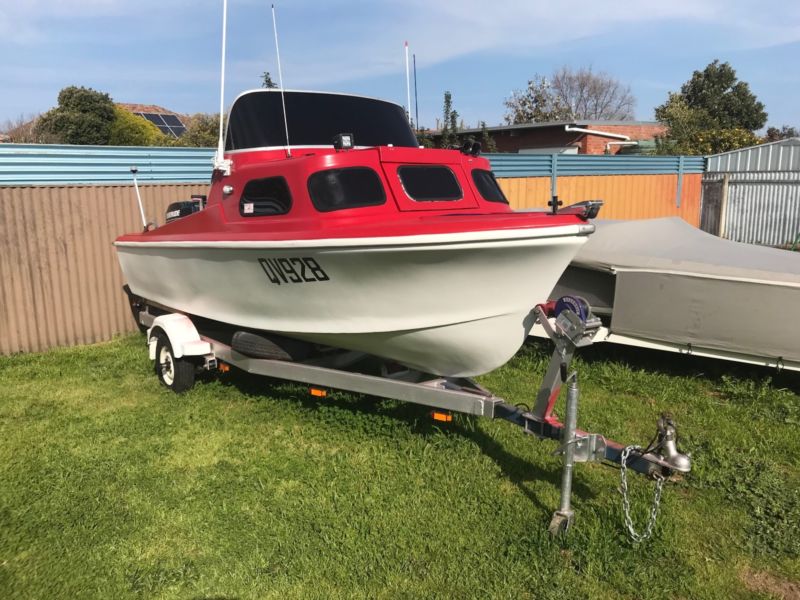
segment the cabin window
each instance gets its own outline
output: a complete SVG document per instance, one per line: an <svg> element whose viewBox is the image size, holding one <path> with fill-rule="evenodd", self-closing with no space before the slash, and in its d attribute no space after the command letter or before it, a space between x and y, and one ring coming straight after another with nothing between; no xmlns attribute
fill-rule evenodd
<svg viewBox="0 0 800 600"><path fill-rule="evenodd" d="M463 197L461 188L452 170L446 166L432 165L416 165L414 166L402 166L398 168L398 175L406 193L411 199L422 202L437 201L454 201L459 200Z"/></svg>
<svg viewBox="0 0 800 600"><path fill-rule="evenodd" d="M312 202L318 211L327 212L345 209L385 204L386 194L378 174L372 169L365 167L349 167L351 168L331 169L317 172L311 175L308 180L308 189Z"/></svg>
<svg viewBox="0 0 800 600"><path fill-rule="evenodd" d="M495 176L491 171L476 169L472 171L473 181L481 196L488 201L508 204L508 201L497 182Z"/></svg>
<svg viewBox="0 0 800 600"><path fill-rule="evenodd" d="M292 205L291 196L287 182L283 177L279 176L248 181L245 186L239 202L240 215L244 217L269 216L280 215L288 213Z"/></svg>

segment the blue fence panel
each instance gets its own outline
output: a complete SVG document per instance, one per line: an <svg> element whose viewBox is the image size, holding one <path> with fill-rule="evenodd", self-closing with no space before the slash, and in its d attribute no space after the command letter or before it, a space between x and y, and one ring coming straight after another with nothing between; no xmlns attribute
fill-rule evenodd
<svg viewBox="0 0 800 600"><path fill-rule="evenodd" d="M536 155L516 154L486 154L497 177L521 177L587 175L640 174L685 174L705 172L705 158L701 156L625 156L549 154Z"/></svg>
<svg viewBox="0 0 800 600"><path fill-rule="evenodd" d="M205 148L78 146L56 145L0 144L0 185L36 185L129 183L132 179L130 168L134 165L138 170L137 177L140 182L165 182L182 183L210 182L214 150Z"/></svg>
<svg viewBox="0 0 800 600"><path fill-rule="evenodd" d="M214 148L77 146L56 145L0 144L0 185L38 185L127 183L131 181L130 167L138 167L138 179L142 182L171 182L204 183L210 181ZM705 157L651 156L628 156L501 154L486 154L497 177L551 177L577 175L649 174L674 174L703 173L705 169Z"/></svg>

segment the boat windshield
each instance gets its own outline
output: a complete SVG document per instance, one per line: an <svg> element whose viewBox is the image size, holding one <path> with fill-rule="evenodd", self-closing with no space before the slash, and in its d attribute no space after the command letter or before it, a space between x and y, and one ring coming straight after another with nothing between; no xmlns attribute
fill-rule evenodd
<svg viewBox="0 0 800 600"><path fill-rule="evenodd" d="M327 146L332 144L334 136L341 133L353 134L355 146L373 146L390 145L408 147L418 147L418 142L408 122L403 108L395 104L376 99L330 93L285 91L286 113L291 146ZM275 90L258 90L243 94L234 103L230 111L225 148L229 150L287 146L280 92Z"/></svg>

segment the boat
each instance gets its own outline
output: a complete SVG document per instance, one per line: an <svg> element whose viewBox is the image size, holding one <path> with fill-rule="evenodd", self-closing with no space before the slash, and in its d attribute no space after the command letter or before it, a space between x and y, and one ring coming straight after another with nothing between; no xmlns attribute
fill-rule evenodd
<svg viewBox="0 0 800 600"><path fill-rule="evenodd" d="M704 232L676 217L635 221L596 221L597 231L579 251L560 279L551 296L576 295L585 299L594 314L601 317L605 326L596 336L599 341L791 370L800 371L800 323L792 312L800 303L800 254L781 249L729 241ZM541 329L535 329L534 334L545 335Z"/></svg>
<svg viewBox="0 0 800 600"><path fill-rule="evenodd" d="M447 377L467 377L488 372L507 362L526 340L535 319L533 308L548 297L560 276L591 233L598 206L593 202L541 213L515 213L510 207L477 143L468 143L460 149L429 149L420 147L402 106L374 98L325 92L261 89L240 94L229 111L223 159L215 168L207 197L170 205L165 224L120 236L114 243L132 298L168 312L180 313L240 332L237 350L246 354L255 340L284 340L356 351L390 360L419 371Z"/></svg>

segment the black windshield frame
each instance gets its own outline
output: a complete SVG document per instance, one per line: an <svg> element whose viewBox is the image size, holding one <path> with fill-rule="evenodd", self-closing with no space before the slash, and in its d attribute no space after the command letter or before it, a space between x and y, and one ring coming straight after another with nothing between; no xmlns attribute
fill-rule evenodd
<svg viewBox="0 0 800 600"><path fill-rule="evenodd" d="M285 97L289 139L292 146L332 146L334 136L341 133L353 134L355 146L379 146L418 147L418 142L410 126L403 108L390 102L358 96L317 92L285 91ZM256 148L282 147L287 145L280 92L271 90L258 90L242 94L234 103L229 114L225 147L229 151Z"/></svg>

